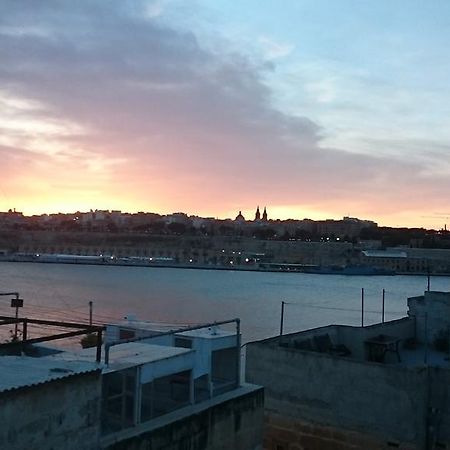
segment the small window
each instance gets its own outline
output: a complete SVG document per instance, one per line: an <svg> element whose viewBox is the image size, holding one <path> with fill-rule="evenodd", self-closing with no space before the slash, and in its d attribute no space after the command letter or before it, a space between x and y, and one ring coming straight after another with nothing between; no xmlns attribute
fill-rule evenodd
<svg viewBox="0 0 450 450"><path fill-rule="evenodd" d="M192 348L192 340L190 339L178 337L175 337L175 347L190 348Z"/></svg>

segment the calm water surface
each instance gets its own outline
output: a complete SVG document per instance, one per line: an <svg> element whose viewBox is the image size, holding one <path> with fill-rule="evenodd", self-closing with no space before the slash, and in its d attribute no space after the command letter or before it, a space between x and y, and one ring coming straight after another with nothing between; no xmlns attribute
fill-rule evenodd
<svg viewBox="0 0 450 450"><path fill-rule="evenodd" d="M0 291L18 291L25 301L25 306L20 313L25 316L35 316L66 320L88 320L88 300L94 301L94 321L101 322L122 318L126 314L135 314L139 319L175 323L196 323L240 317L242 321L243 340L247 341L272 336L279 332L281 300L288 302L285 308L285 332L293 331L335 323L353 325L361 325L361 288L365 288L365 324L381 321L381 290L386 289L386 320L404 316L406 312L406 297L421 295L428 284L425 276L350 276L178 269L23 263L1 263L0 264ZM450 290L450 277L437 277L431 279L431 289L436 290ZM0 297L0 314L13 314L8 297Z"/></svg>

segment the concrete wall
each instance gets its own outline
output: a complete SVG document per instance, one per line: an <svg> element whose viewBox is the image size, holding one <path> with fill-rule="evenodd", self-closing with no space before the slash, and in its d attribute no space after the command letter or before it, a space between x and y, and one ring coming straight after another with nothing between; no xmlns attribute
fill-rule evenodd
<svg viewBox="0 0 450 450"><path fill-rule="evenodd" d="M144 426L136 428L112 439L105 439L102 444L102 449L115 450L177 450L181 449L192 450L262 450L263 413L264 395L262 388L253 386L234 391L215 399L209 407L191 406L168 415L147 425L147 431Z"/></svg>
<svg viewBox="0 0 450 450"><path fill-rule="evenodd" d="M448 336L450 329L450 293L446 292L437 292L432 291L425 292L424 296L414 297L408 299L408 315L415 318L416 322L417 340L422 343L427 342L431 344L441 333Z"/></svg>
<svg viewBox="0 0 450 450"><path fill-rule="evenodd" d="M94 372L70 377L27 388L6 392L0 394L0 448L11 450L48 450L52 449L77 450L93 450L98 448L100 417L101 383L99 373Z"/></svg>
<svg viewBox="0 0 450 450"><path fill-rule="evenodd" d="M265 448L270 449L275 445L289 445L289 449L347 449L354 448L379 449L398 444L404 449L422 449L425 438L426 406L428 397L426 369L412 369L363 362L261 343L249 343L247 347L246 380L265 386L265 401L266 423Z"/></svg>
<svg viewBox="0 0 450 450"><path fill-rule="evenodd" d="M450 371L437 368L428 368L429 394L429 415L428 420L429 430L429 434L428 438L429 448L449 448L450 438Z"/></svg>

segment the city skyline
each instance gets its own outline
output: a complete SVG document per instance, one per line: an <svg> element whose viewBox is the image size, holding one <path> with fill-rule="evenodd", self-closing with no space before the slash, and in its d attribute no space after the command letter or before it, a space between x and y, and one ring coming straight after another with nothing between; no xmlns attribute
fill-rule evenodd
<svg viewBox="0 0 450 450"><path fill-rule="evenodd" d="M0 212L14 207L28 215L47 213L85 211L98 207L126 211L157 211L164 215L181 210L204 217L235 217L238 211L251 218L256 205L267 205L270 218L340 219L344 216L369 218L385 226L443 228L450 215L447 211L450 184L448 108L450 67L446 18L450 13L450 4L438 1L425 5L418 2L299 1L285 2L247 0L238 4L222 1L86 1L61 3L6 0L0 4L0 59L0 153L2 172L0 183Z"/></svg>

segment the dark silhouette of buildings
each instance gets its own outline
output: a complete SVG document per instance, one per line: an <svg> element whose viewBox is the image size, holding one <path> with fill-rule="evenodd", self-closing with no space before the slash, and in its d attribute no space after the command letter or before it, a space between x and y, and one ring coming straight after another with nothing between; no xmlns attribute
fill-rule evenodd
<svg viewBox="0 0 450 450"><path fill-rule="evenodd" d="M264 208L263 214L262 216L262 220L266 222L268 219L266 208L265 206Z"/></svg>
<svg viewBox="0 0 450 450"><path fill-rule="evenodd" d="M255 217L254 221L259 221L261 218L259 207L260 206L257 206L256 213L255 212Z"/></svg>

